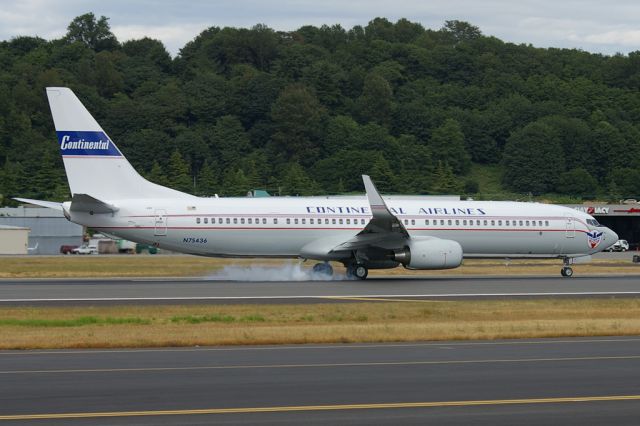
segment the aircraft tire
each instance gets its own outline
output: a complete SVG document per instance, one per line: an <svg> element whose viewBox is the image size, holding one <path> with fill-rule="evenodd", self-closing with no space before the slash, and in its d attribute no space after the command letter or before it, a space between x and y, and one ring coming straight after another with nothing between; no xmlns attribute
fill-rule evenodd
<svg viewBox="0 0 640 426"><path fill-rule="evenodd" d="M569 278L573 276L573 269L570 267L563 267L561 271L561 275L564 277L568 277Z"/></svg>
<svg viewBox="0 0 640 426"><path fill-rule="evenodd" d="M332 276L333 274L333 270L332 266L328 263L324 262L325 263L318 263L313 266L313 272L319 274L327 275L328 276Z"/></svg>
<svg viewBox="0 0 640 426"><path fill-rule="evenodd" d="M358 264L353 267L353 275L357 278L361 280L362 280L366 279L368 275L368 271L367 267L361 264Z"/></svg>

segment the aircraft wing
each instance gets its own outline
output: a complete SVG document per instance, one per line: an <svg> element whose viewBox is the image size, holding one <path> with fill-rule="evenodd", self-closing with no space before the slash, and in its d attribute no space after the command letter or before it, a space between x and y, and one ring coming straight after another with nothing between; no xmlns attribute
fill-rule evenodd
<svg viewBox="0 0 640 426"><path fill-rule="evenodd" d="M362 176L372 214L372 218L363 230L354 237L336 246L332 251L352 250L369 247L380 246L395 246L402 245L402 242L411 237L402 223L389 209L371 179L367 174Z"/></svg>
<svg viewBox="0 0 640 426"><path fill-rule="evenodd" d="M302 248L300 256L310 258L330 258L343 256L345 252L349 252L360 249L393 248L403 247L410 236L403 224L389 209L369 176L362 176L372 214L372 218L362 231L345 241L340 237L333 237L323 238L312 242Z"/></svg>

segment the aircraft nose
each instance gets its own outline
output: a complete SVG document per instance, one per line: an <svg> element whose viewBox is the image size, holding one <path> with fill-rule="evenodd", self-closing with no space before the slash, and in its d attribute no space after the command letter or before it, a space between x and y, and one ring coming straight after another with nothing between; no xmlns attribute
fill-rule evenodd
<svg viewBox="0 0 640 426"><path fill-rule="evenodd" d="M607 248L613 244L618 241L619 238L617 233L612 230L608 228L606 228L605 236L605 240L607 244Z"/></svg>

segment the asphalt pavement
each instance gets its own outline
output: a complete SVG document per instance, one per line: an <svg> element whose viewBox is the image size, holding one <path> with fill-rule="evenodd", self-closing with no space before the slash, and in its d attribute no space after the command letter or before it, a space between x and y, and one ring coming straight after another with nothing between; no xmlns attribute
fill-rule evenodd
<svg viewBox="0 0 640 426"><path fill-rule="evenodd" d="M568 425L637 424L640 417L640 338L610 338L421 343L141 349L118 350L0 351L0 422L10 424L120 425L175 424L433 424L520 425L557 424Z"/></svg>
<svg viewBox="0 0 640 426"><path fill-rule="evenodd" d="M15 305L48 305L114 304L133 303L138 304L189 303L333 303L370 298L466 299L473 298L571 297L640 297L640 275L576 276L570 279L557 276L516 276L416 277L372 278L362 281L239 281L200 279L86 279L0 280L0 306Z"/></svg>

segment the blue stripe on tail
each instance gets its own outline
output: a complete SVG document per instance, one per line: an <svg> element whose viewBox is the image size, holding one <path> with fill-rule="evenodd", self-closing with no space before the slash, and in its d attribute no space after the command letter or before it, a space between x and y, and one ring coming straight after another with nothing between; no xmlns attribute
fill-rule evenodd
<svg viewBox="0 0 640 426"><path fill-rule="evenodd" d="M104 132L90 131L57 131L57 136L62 156L99 156L122 157L122 154L115 145Z"/></svg>

